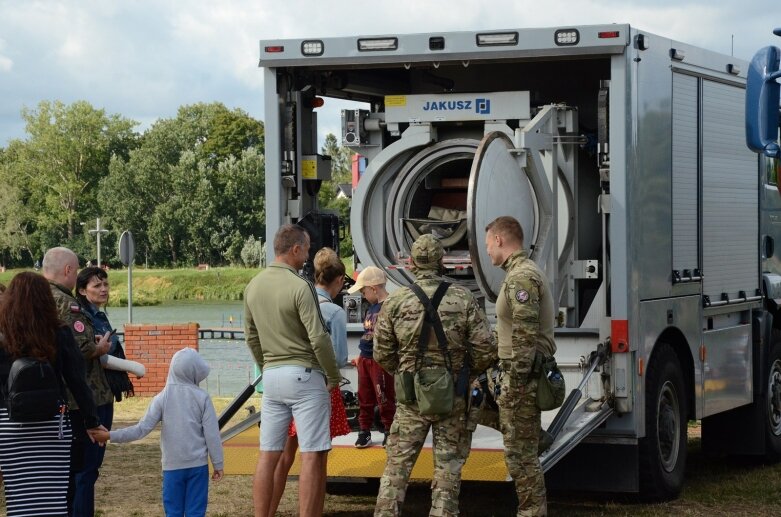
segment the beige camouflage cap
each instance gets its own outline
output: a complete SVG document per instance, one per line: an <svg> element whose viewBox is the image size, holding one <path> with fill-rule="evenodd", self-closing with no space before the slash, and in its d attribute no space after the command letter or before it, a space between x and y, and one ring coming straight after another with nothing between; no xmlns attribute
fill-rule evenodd
<svg viewBox="0 0 781 517"><path fill-rule="evenodd" d="M349 294L354 294L364 287L383 285L386 283L386 275L380 268L373 266L366 266L359 274L355 284L348 291Z"/></svg>
<svg viewBox="0 0 781 517"><path fill-rule="evenodd" d="M414 242L411 248L411 257L414 265L421 269L434 269L438 268L439 263L444 254L443 248L439 240L431 234L423 234Z"/></svg>

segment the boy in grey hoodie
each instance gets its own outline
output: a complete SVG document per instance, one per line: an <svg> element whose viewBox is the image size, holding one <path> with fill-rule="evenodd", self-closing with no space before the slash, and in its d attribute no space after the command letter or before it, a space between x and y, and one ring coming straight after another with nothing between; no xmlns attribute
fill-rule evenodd
<svg viewBox="0 0 781 517"><path fill-rule="evenodd" d="M163 504L167 517L193 517L205 515L208 498L208 469L207 454L211 459L214 470L212 480L219 481L223 475L223 451L215 411L209 395L197 385L208 376L210 368L195 349L185 348L175 353L171 361L165 388L154 397L146 413L137 425L104 433L95 437L97 441L128 442L140 439L149 434L158 422L162 421L161 442L163 477Z"/></svg>

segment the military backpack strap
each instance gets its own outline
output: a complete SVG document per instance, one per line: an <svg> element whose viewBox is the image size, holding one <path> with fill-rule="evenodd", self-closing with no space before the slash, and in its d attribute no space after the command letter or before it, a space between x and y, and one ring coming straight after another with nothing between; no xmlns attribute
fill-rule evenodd
<svg viewBox="0 0 781 517"><path fill-rule="evenodd" d="M452 361L447 345L447 341L441 321L437 312L437 309L446 292L450 285L448 282L441 282L430 300L419 286L414 283L409 286L416 295L423 305L425 310L423 325L418 342L418 353L416 354L415 369L418 370L418 362L424 359L428 344L431 329L433 326L440 350L442 351L448 371L452 371Z"/></svg>

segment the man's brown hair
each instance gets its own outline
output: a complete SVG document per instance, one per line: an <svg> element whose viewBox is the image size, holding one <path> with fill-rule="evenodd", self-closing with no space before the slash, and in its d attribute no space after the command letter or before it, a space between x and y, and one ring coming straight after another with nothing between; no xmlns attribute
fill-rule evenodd
<svg viewBox="0 0 781 517"><path fill-rule="evenodd" d="M510 216L500 216L486 226L486 232L491 231L495 234L497 234L508 240L514 241L519 244L523 244L524 235L523 234L523 230L519 222L514 218Z"/></svg>
<svg viewBox="0 0 781 517"><path fill-rule="evenodd" d="M304 229L299 226L291 224L285 224L280 227L275 236L274 241L274 251L276 256L281 256L287 253L297 244L303 247L306 243L307 233Z"/></svg>

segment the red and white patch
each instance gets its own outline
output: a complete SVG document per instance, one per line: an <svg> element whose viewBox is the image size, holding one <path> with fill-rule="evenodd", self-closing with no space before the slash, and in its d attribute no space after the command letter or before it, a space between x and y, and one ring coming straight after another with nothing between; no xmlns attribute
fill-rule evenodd
<svg viewBox="0 0 781 517"><path fill-rule="evenodd" d="M80 332L84 332L85 328L85 326L83 322L79 321L75 321L73 324L73 329L77 332L82 333Z"/></svg>
<svg viewBox="0 0 781 517"><path fill-rule="evenodd" d="M529 295L528 291L524 290L518 290L515 295L516 300L521 303L526 303L529 299Z"/></svg>
<svg viewBox="0 0 781 517"><path fill-rule="evenodd" d="M71 304L70 307L70 311L76 313L82 312L81 311L81 307L77 304Z"/></svg>

